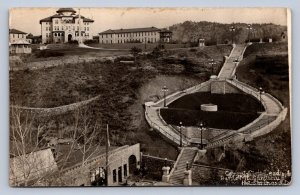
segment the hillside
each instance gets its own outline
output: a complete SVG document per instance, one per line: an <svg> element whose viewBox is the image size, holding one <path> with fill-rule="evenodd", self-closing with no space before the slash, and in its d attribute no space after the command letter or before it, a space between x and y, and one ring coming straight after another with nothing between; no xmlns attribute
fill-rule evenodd
<svg viewBox="0 0 300 195"><path fill-rule="evenodd" d="M221 44L230 43L233 35L235 40L238 43L246 42L245 41L248 37L249 32L247 29L247 24L243 23L227 24L223 24L219 23L202 21L200 22L185 21L185 22L177 24L170 26L170 29L173 33L173 38L172 36L174 42L194 42L200 38L204 38L207 45L216 44L216 43ZM282 26L273 24L252 24L252 30L250 33L250 39L258 39L261 37L266 40L271 37L275 42L281 40L281 36L282 32L286 32L287 28L286 26ZM231 26L235 26L236 30L233 34L229 30Z"/></svg>

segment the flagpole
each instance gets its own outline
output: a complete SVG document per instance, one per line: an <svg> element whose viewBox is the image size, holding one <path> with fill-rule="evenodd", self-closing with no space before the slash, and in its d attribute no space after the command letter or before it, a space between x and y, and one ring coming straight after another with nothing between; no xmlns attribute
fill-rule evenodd
<svg viewBox="0 0 300 195"><path fill-rule="evenodd" d="M107 123L106 141L106 186L108 186L108 158L109 144L109 128Z"/></svg>

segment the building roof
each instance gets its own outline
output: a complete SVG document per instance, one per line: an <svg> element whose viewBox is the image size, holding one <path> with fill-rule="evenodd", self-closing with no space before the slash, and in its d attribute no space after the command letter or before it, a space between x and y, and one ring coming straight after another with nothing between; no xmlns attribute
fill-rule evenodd
<svg viewBox="0 0 300 195"><path fill-rule="evenodd" d="M137 28L125 29L121 29L111 30L111 29L104 31L98 34L111 34L124 33L139 32L152 32L161 31L161 30L155 27L148 27L144 28Z"/></svg>
<svg viewBox="0 0 300 195"><path fill-rule="evenodd" d="M52 172L57 170L57 165L54 158L53 154L50 148L46 148L23 155L14 157L15 158L10 158L10 163L9 161L10 168L9 173L10 173L9 177L11 185L15 185L19 183L23 183L25 180L29 180L34 179L38 177L40 177L49 172Z"/></svg>
<svg viewBox="0 0 300 195"><path fill-rule="evenodd" d="M59 13L64 12L71 12L76 13L76 11L72 8L60 8L55 12Z"/></svg>
<svg viewBox="0 0 300 195"><path fill-rule="evenodd" d="M25 40L20 40L22 39L19 40L15 42L9 43L12 45L29 45L30 43Z"/></svg>
<svg viewBox="0 0 300 195"><path fill-rule="evenodd" d="M55 15L51 16L50 16L46 18L44 18L40 20L40 24L43 22L52 22L52 17Z"/></svg>
<svg viewBox="0 0 300 195"><path fill-rule="evenodd" d="M16 29L9 29L9 34L28 34L26 33Z"/></svg>
<svg viewBox="0 0 300 195"><path fill-rule="evenodd" d="M83 19L83 22L94 22L94 20L87 18L81 15L81 19ZM74 18L78 18L79 16L80 15L76 15L75 17L74 15Z"/></svg>
<svg viewBox="0 0 300 195"><path fill-rule="evenodd" d="M64 17L63 15L59 14L55 14L53 15L40 20L40 24L43 22L52 22L52 18L60 18ZM94 20L87 18L83 16L80 17L84 20L82 21L85 22L94 22ZM72 16L72 17L77 18L79 17L77 14L76 16Z"/></svg>
<svg viewBox="0 0 300 195"><path fill-rule="evenodd" d="M173 32L165 28L163 30L162 28L160 32L163 33L171 33Z"/></svg>

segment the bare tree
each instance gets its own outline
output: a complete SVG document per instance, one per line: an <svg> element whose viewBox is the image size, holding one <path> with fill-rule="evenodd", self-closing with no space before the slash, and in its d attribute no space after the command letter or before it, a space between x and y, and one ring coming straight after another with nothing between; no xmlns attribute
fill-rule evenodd
<svg viewBox="0 0 300 195"><path fill-rule="evenodd" d="M54 158L50 156L51 151L44 150L46 145L45 138L46 137L45 126L42 124L38 124L35 128L34 123L34 115L26 111L23 111L19 108L12 107L10 111L10 158L10 185L24 185L26 186L30 183L28 182L34 180L36 181L43 177L45 172L51 172L56 168L54 164Z"/></svg>
<svg viewBox="0 0 300 195"><path fill-rule="evenodd" d="M31 185L35 185L40 181L51 183L55 183L55 180L59 179L63 170L68 168L69 161L76 159L75 163L80 164L83 168L89 160L97 155L97 152L99 152L101 140L100 136L100 126L98 122L94 122L88 115L88 109L76 110L73 118L74 120L72 124L73 131L66 137L66 135L62 135L63 139L66 138L72 138L70 142L67 145L67 149L60 154L57 153L59 146L49 147L49 135L47 129L47 123L36 119L35 115L21 109L13 107L10 113L10 185L23 185L27 186Z"/></svg>

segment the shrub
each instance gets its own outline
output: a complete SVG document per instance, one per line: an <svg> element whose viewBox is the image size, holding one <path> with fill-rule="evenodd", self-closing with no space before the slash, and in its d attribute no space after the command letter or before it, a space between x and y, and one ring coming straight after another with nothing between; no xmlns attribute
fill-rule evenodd
<svg viewBox="0 0 300 195"><path fill-rule="evenodd" d="M163 54L163 53L159 47L160 46L158 46L154 48L152 52L153 53L151 53L154 58L158 58L162 56Z"/></svg>
<svg viewBox="0 0 300 195"><path fill-rule="evenodd" d="M136 61L136 59L139 53L143 52L142 51L140 48L134 47L130 49L132 50L130 51L134 58L135 63Z"/></svg>
<svg viewBox="0 0 300 195"><path fill-rule="evenodd" d="M55 51L47 50L41 50L40 52L35 55L37 56L35 57L40 58L55 57L64 56L64 53Z"/></svg>
<svg viewBox="0 0 300 195"><path fill-rule="evenodd" d="M76 40L72 40L67 43L71 44L78 44L78 41Z"/></svg>
<svg viewBox="0 0 300 195"><path fill-rule="evenodd" d="M198 42L190 42L189 45L191 47L198 47Z"/></svg>
<svg viewBox="0 0 300 195"><path fill-rule="evenodd" d="M208 46L217 45L217 42L213 40L209 40L205 42L205 45Z"/></svg>
<svg viewBox="0 0 300 195"><path fill-rule="evenodd" d="M84 44L96 44L100 42L97 40L86 40L85 39Z"/></svg>

